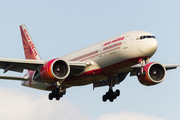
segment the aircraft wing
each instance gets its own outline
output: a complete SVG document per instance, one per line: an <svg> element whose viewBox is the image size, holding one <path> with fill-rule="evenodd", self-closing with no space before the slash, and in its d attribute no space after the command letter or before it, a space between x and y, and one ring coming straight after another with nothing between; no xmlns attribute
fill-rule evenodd
<svg viewBox="0 0 180 120"><path fill-rule="evenodd" d="M4 58L0 58L0 69L4 69L4 73L10 70L11 71L19 72L23 72L24 69L32 70L36 70L37 69L43 65L45 61L41 60L36 60L20 59L14 59ZM16 80L23 81L27 81L28 79L27 75L26 77L7 76L0 76L0 79Z"/></svg>
<svg viewBox="0 0 180 120"><path fill-rule="evenodd" d="M140 70L141 66L142 65L138 64L133 66L132 66L128 68L126 68L122 70L119 71L114 77L115 77L113 81L114 86L115 85L118 84L124 80L128 74L129 72L130 74L130 76L134 76L138 74L136 73ZM106 80L103 80L93 83L93 89L97 87L107 86L109 85L108 80L109 79L104 79ZM180 63L176 63L178 64L162 64L166 69L167 70L176 69L179 65L180 67Z"/></svg>
<svg viewBox="0 0 180 120"><path fill-rule="evenodd" d="M24 69L31 70L37 70L41 68L47 61L41 60L25 59L14 59L4 58L0 58L0 69L4 69L4 73L5 73L10 70L11 71L19 72L23 72ZM72 73L73 71L77 73L78 72L80 72L84 70L86 65L86 62L82 62L70 61L65 61L70 65Z"/></svg>
<svg viewBox="0 0 180 120"><path fill-rule="evenodd" d="M178 64L161 64L167 69L165 70L175 69L180 66L180 63L176 63ZM138 68L141 68L141 65L139 64L135 65L130 67L131 70Z"/></svg>
<svg viewBox="0 0 180 120"><path fill-rule="evenodd" d="M24 69L32 70L36 70L37 69L43 65L44 65L45 61L43 60L39 60L23 59L14 59L4 58L0 58L0 69L4 69L4 73L8 71L8 70L18 72L23 72Z"/></svg>
<svg viewBox="0 0 180 120"><path fill-rule="evenodd" d="M22 72L23 72L24 69L31 70L40 70L41 68L47 61L41 60L25 59L16 59L4 58L0 58L0 69L4 69L4 73L8 72L6 71ZM69 64L71 71L70 75L77 75L83 71L84 71L86 64L86 62L67 61L65 61ZM24 81L28 81L28 76L21 77L11 76L0 76L0 79L15 80Z"/></svg>
<svg viewBox="0 0 180 120"><path fill-rule="evenodd" d="M180 66L180 63L176 64L163 64L166 69L166 70L175 69L179 66Z"/></svg>

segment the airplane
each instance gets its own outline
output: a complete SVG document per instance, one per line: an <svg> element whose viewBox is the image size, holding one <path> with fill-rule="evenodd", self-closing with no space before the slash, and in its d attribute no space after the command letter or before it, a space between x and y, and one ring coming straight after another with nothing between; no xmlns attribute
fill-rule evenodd
<svg viewBox="0 0 180 120"><path fill-rule="evenodd" d="M154 35L148 32L144 31L130 31L102 41L92 45L68 54L66 55L49 60L42 60L26 27L24 24L20 25L20 29L24 51L25 57L27 59L20 59L0 58L0 69L3 69L5 74L8 71L20 72L22 73L24 69L29 71L22 77L8 76L0 76L0 79L14 80L18 80L22 81L22 85L28 87L43 90L51 91L48 96L49 100L55 99L60 100L66 93L66 89L75 86L81 86L91 84L93 84L93 88L101 87L105 86L109 86L109 89L102 97L103 102L109 101L112 102L120 95L120 90L113 91L113 87L123 81L130 72L130 76L137 76L139 82L143 85L150 86L155 85L161 83L165 79L167 70L173 69L177 68L180 64L162 64L155 62L149 62L149 60L157 50L158 43Z"/></svg>

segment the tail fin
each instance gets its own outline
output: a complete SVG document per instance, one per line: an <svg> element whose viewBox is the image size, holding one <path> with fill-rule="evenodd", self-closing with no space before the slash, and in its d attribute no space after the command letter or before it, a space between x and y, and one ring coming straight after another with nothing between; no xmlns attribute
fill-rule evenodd
<svg viewBox="0 0 180 120"><path fill-rule="evenodd" d="M25 58L28 59L32 59L41 60L41 58L36 48L35 47L34 43L33 42L27 29L25 25L24 24L20 26L20 28L22 39L24 50Z"/></svg>

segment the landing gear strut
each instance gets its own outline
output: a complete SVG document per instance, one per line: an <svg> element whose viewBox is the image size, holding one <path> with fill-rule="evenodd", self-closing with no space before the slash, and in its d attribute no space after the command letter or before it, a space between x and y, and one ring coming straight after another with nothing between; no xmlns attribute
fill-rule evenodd
<svg viewBox="0 0 180 120"><path fill-rule="evenodd" d="M120 90L118 90L118 89L114 92L112 88L113 88L115 84L113 82L115 78L113 77L109 78L108 77L109 90L110 91L106 92L106 94L102 96L103 103L104 102L105 102L109 99L110 102L113 102L115 98L116 99L120 94Z"/></svg>
<svg viewBox="0 0 180 120"><path fill-rule="evenodd" d="M141 64L141 70L138 74L138 76L145 76L146 74L143 70L144 66L149 62L149 58L145 58L147 59L142 59Z"/></svg>
<svg viewBox="0 0 180 120"><path fill-rule="evenodd" d="M49 94L48 98L49 96L49 100L53 100L51 99L56 98L56 100L60 100L61 96L62 98L64 94L65 96L66 90L67 89L63 89L63 87L61 85L62 81L61 83L58 81L56 86L54 90L50 93Z"/></svg>

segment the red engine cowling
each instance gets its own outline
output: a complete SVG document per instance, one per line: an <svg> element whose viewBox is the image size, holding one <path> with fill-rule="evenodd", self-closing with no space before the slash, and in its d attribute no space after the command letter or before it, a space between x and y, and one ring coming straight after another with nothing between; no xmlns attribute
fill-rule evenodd
<svg viewBox="0 0 180 120"><path fill-rule="evenodd" d="M148 86L157 84L162 82L164 79L166 75L166 70L164 66L158 63L153 62L149 63L146 65L145 66L143 70L145 73L144 77L143 75L139 76L138 77L139 82L144 85Z"/></svg>
<svg viewBox="0 0 180 120"><path fill-rule="evenodd" d="M59 59L55 59L51 60L44 64L40 71L40 75L43 80L47 82L54 82L56 81L65 79L69 74L70 72L70 68L68 64L63 60Z"/></svg>

